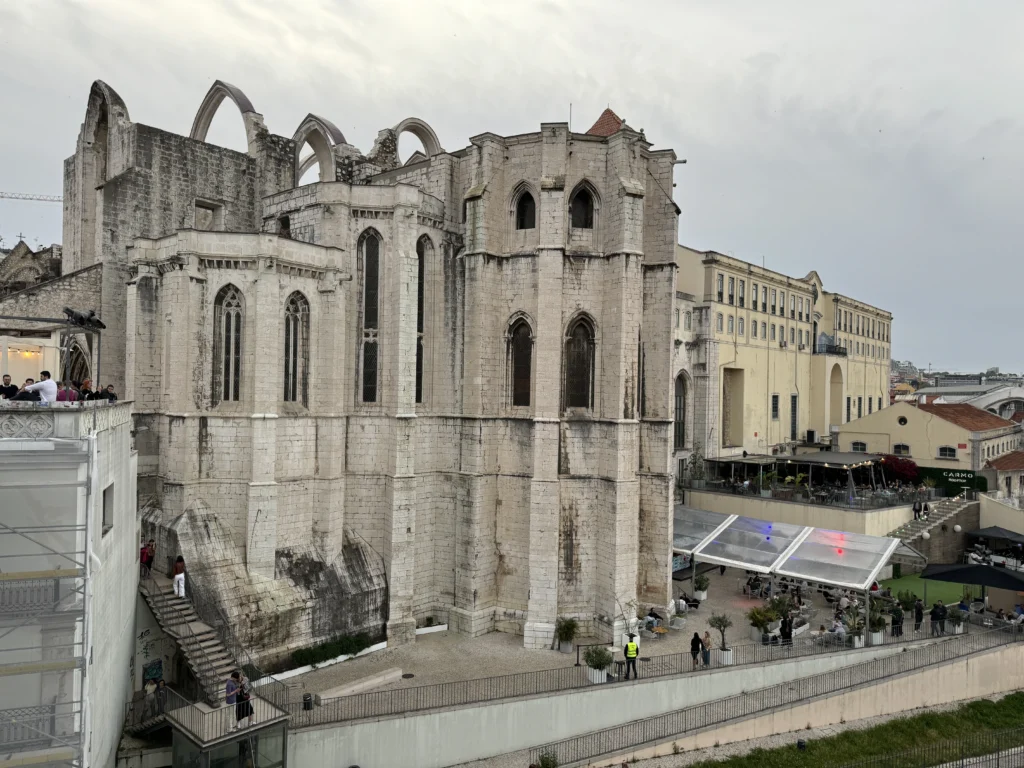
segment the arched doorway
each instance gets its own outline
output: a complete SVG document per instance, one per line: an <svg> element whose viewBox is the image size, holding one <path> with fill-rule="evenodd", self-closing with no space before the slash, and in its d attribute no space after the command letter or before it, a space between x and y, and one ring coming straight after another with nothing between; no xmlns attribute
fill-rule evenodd
<svg viewBox="0 0 1024 768"><path fill-rule="evenodd" d="M834 363L830 375L830 394L829 425L841 425L843 422L843 413L842 409L843 397L843 375L841 367L838 363Z"/></svg>

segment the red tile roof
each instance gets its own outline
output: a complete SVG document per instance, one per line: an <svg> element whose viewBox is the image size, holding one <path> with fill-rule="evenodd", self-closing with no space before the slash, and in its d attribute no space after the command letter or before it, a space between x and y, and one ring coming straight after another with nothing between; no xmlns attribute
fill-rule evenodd
<svg viewBox="0 0 1024 768"><path fill-rule="evenodd" d="M1017 450L987 461L986 466L994 469L1003 471L1024 470L1024 451Z"/></svg>
<svg viewBox="0 0 1024 768"><path fill-rule="evenodd" d="M613 135L619 131L624 125L624 121L613 112L610 108L606 108L595 123L586 133L593 136L608 137Z"/></svg>
<svg viewBox="0 0 1024 768"><path fill-rule="evenodd" d="M999 429L1014 426L1014 423L971 405L962 403L956 404L933 404L918 404L918 408L923 411L968 430L977 432Z"/></svg>
<svg viewBox="0 0 1024 768"><path fill-rule="evenodd" d="M1020 423L1024 422L1024 411L1016 411L1010 416L1010 420L1015 423Z"/></svg>

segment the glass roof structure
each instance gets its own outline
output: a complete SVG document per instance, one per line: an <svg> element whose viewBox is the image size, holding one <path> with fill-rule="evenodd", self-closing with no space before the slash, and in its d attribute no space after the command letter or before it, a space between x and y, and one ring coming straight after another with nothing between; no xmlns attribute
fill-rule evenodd
<svg viewBox="0 0 1024 768"><path fill-rule="evenodd" d="M767 521L676 506L674 514L674 550L692 555L694 561L727 566L767 574L776 574L816 583L866 591L893 555L924 557L899 539L864 535Z"/></svg>

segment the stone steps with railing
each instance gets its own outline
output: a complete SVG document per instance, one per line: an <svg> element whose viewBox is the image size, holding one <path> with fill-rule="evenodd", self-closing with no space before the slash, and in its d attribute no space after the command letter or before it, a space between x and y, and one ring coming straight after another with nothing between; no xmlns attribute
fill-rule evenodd
<svg viewBox="0 0 1024 768"><path fill-rule="evenodd" d="M140 582L140 592L152 611L160 627L176 641L188 665L199 684L206 700L211 706L219 706L223 701L225 682L232 672L239 669L237 662L227 650L217 632L201 620L187 600L173 596L172 582L165 577L154 575Z"/></svg>
<svg viewBox="0 0 1024 768"><path fill-rule="evenodd" d="M927 519L912 520L889 533L889 537L901 539L908 544L922 537L923 533L931 530L945 522L966 508L971 502L962 495L955 497L943 499L929 505L929 511Z"/></svg>

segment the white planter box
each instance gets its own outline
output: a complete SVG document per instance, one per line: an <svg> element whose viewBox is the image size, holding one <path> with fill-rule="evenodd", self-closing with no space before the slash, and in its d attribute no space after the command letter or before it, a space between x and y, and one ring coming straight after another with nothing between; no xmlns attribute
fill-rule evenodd
<svg viewBox="0 0 1024 768"><path fill-rule="evenodd" d="M733 662L733 653L732 649L717 649L715 653L721 666L730 666Z"/></svg>
<svg viewBox="0 0 1024 768"><path fill-rule="evenodd" d="M694 599L703 602L707 600L707 590L702 591L696 590L694 592Z"/></svg>
<svg viewBox="0 0 1024 768"><path fill-rule="evenodd" d="M953 634L963 634L965 629L965 624L953 626L952 631Z"/></svg>
<svg viewBox="0 0 1024 768"><path fill-rule="evenodd" d="M759 643L762 641L762 636L763 634L761 630L755 627L751 626L750 629L750 636L752 641Z"/></svg>
<svg viewBox="0 0 1024 768"><path fill-rule="evenodd" d="M873 646L878 646L883 644L884 640L884 632L876 632L872 631L870 634L870 644Z"/></svg>
<svg viewBox="0 0 1024 768"><path fill-rule="evenodd" d="M573 644L570 640L570 642L560 642L558 650L564 654L571 654L573 651Z"/></svg>
<svg viewBox="0 0 1024 768"><path fill-rule="evenodd" d="M330 666L347 660L351 658L359 657L380 650L387 648L387 641L373 645L354 655L349 654L340 656L320 663L316 665L310 665L275 674L274 678L278 680L285 680L326 666Z"/></svg>
<svg viewBox="0 0 1024 768"><path fill-rule="evenodd" d="M596 684L601 684L607 681L607 670L598 670L588 667L587 669L589 682Z"/></svg>
<svg viewBox="0 0 1024 768"><path fill-rule="evenodd" d="M864 648L864 638L863 634L858 636L851 636L851 643L853 648Z"/></svg>
<svg viewBox="0 0 1024 768"><path fill-rule="evenodd" d="M804 624L793 628L793 637L796 637L806 632L811 628L809 622Z"/></svg>

